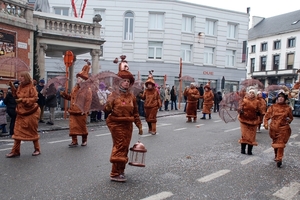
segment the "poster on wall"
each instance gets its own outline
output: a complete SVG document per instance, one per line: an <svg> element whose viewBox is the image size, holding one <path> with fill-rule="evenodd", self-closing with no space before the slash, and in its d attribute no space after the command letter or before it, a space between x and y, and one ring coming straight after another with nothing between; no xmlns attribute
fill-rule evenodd
<svg viewBox="0 0 300 200"><path fill-rule="evenodd" d="M3 59L11 57L16 57L16 50L15 46L16 38L16 34L17 33L4 30L0 30L0 60ZM15 75L14 71L2 70L0 72L0 76L3 77L14 77ZM13 66L0 66L3 68L10 68Z"/></svg>

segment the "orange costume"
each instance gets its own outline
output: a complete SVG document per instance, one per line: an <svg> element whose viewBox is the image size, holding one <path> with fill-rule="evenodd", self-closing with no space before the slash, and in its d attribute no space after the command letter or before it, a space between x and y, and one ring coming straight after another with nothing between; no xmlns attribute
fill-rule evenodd
<svg viewBox="0 0 300 200"><path fill-rule="evenodd" d="M186 88L184 91L184 96L188 97L187 98L187 101L186 116L188 118L187 122L192 122L192 118L193 118L193 122L196 122L197 120L197 107L198 99L200 98L200 94L198 90L195 86L195 83L191 83L190 86L190 88Z"/></svg>
<svg viewBox="0 0 300 200"><path fill-rule="evenodd" d="M86 124L88 113L82 111L76 103L77 98L80 87L78 83L77 83L72 90L70 94L68 94L65 92L61 92L61 96L65 99L70 101L70 108L68 109L69 115L70 113L69 119L70 117L69 127L70 131L68 135L72 137L72 141L69 145L69 147L74 147L78 146L78 143L77 136L82 136L82 142L81 146L86 146L87 144L87 140L88 132ZM76 77L85 80L89 79L88 78L88 73L90 68L90 64L89 62L83 67L82 71L77 74ZM85 96L86 94L85 98L84 107L90 107L92 99L92 92L90 88L86 91ZM87 110L89 109L84 109Z"/></svg>
<svg viewBox="0 0 300 200"><path fill-rule="evenodd" d="M37 103L38 98L38 94L36 89L32 82L30 75L26 72L24 72L19 75L25 80L20 82L19 88L18 86L17 90L11 82L10 85L12 89L13 95L16 99L17 104L16 111L17 115L15 123L14 133L12 137L14 140L14 145L11 151L11 153L6 155L8 158L20 156L20 151L21 141L33 141L35 152L31 155L36 156L40 154L39 137L38 130L38 122L40 114L40 109Z"/></svg>
<svg viewBox="0 0 300 200"><path fill-rule="evenodd" d="M241 142L241 153L245 155L245 150L247 143L248 145L248 155L252 155L252 151L253 145L257 147L256 136L256 131L257 127L260 122L260 118L258 113L264 113L261 109L260 104L255 95L255 91L253 90L249 90L248 94L244 97L240 103L239 108L238 107L239 114L238 118L240 122L241 132L241 137L239 141L240 144ZM252 95L252 97L250 93L254 93Z"/></svg>
<svg viewBox="0 0 300 200"><path fill-rule="evenodd" d="M282 103L276 103L270 106L267 111L264 118L264 125L266 129L269 129L269 134L272 140L272 147L274 148L275 158L274 160L277 162L277 166L280 167L282 163L283 153L284 155L284 149L290 137L291 133L291 129L289 124L293 121L293 116L291 107L284 102L289 98L283 93L279 93L278 96L282 95L285 99L286 100ZM270 125L267 124L270 119L271 121Z"/></svg>
<svg viewBox="0 0 300 200"><path fill-rule="evenodd" d="M139 129L139 134L143 134L142 129L142 124L139 116L137 103L134 94L129 91L128 88L122 88L121 86L123 81L130 80L130 87L134 82L134 76L126 69L129 69L126 61L125 56L121 56L122 61L119 66L120 70L117 75L122 78L121 82L119 86L119 91L113 91L108 97L106 105L104 111L109 114L106 120L106 123L111 133L113 144L110 160L112 167L110 177L112 181L125 182L126 180L124 170L125 172L125 167L128 160L128 154L130 142L132 137L133 127L133 121Z"/></svg>
<svg viewBox="0 0 300 200"><path fill-rule="evenodd" d="M146 82L145 83L146 89L141 97L144 101L145 118L148 125L149 130L147 131L151 134L154 135L156 134L156 130L157 114L158 110L161 106L160 94L159 94L155 88L155 83L153 79L152 72L150 70L149 74L150 73ZM148 88L149 83L150 84L153 86L150 88Z"/></svg>
<svg viewBox="0 0 300 200"><path fill-rule="evenodd" d="M206 119L206 114L209 114L209 119L211 119L211 110L214 104L214 95L210 87L210 82L208 82L204 87L203 104L203 111L202 109L203 117L200 119Z"/></svg>

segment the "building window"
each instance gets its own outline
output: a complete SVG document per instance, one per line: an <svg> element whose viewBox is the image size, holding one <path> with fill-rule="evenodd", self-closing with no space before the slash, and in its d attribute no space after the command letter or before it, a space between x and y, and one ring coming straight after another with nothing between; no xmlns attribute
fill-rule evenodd
<svg viewBox="0 0 300 200"><path fill-rule="evenodd" d="M182 16L182 32L185 32L192 33L193 31L194 17L186 16Z"/></svg>
<svg viewBox="0 0 300 200"><path fill-rule="evenodd" d="M234 67L235 63L235 51L233 50L226 50L226 66L229 67Z"/></svg>
<svg viewBox="0 0 300 200"><path fill-rule="evenodd" d="M103 57L104 54L103 49L103 45L104 44L100 45L100 55L98 56Z"/></svg>
<svg viewBox="0 0 300 200"><path fill-rule="evenodd" d="M192 45L188 44L181 44L181 55L182 61L187 62L191 62L192 52Z"/></svg>
<svg viewBox="0 0 300 200"><path fill-rule="evenodd" d="M164 24L164 14L162 13L150 13L149 16L149 29L152 29L163 30Z"/></svg>
<svg viewBox="0 0 300 200"><path fill-rule="evenodd" d="M260 71L266 71L266 65L267 57L266 56L262 56L260 60Z"/></svg>
<svg viewBox="0 0 300 200"><path fill-rule="evenodd" d="M233 24L229 23L227 29L227 38L234 39L236 38L237 25L235 24Z"/></svg>
<svg viewBox="0 0 300 200"><path fill-rule="evenodd" d="M250 66L250 73L253 73L255 70L255 58L251 58L250 63L251 61Z"/></svg>
<svg viewBox="0 0 300 200"><path fill-rule="evenodd" d="M150 42L149 40L148 45L148 59L161 60L162 58L162 54L163 42L156 42L152 41Z"/></svg>
<svg viewBox="0 0 300 200"><path fill-rule="evenodd" d="M94 15L98 14L101 15L102 21L98 23L100 23L102 27L105 27L105 21L106 23L105 17L106 19L105 14L105 10L103 9L94 9Z"/></svg>
<svg viewBox="0 0 300 200"><path fill-rule="evenodd" d="M287 54L287 69L293 69L294 61L294 53L291 53Z"/></svg>
<svg viewBox="0 0 300 200"><path fill-rule="evenodd" d="M261 51L267 51L267 43L261 43Z"/></svg>
<svg viewBox="0 0 300 200"><path fill-rule="evenodd" d="M296 44L295 41L296 43L295 38L291 38L289 39L288 40L288 46L289 48L294 47L295 47Z"/></svg>
<svg viewBox="0 0 300 200"><path fill-rule="evenodd" d="M134 15L133 13L129 11L130 12L126 12L125 15L124 33L124 40L128 41L132 41L133 39L133 35L134 19Z"/></svg>
<svg viewBox="0 0 300 200"><path fill-rule="evenodd" d="M53 10L54 8L54 13L58 15L70 16L69 15L69 8L65 7L66 8L62 7L54 7Z"/></svg>
<svg viewBox="0 0 300 200"><path fill-rule="evenodd" d="M280 56L278 55L274 55L273 58L273 70L278 70L279 68L279 64Z"/></svg>
<svg viewBox="0 0 300 200"><path fill-rule="evenodd" d="M281 47L281 41L274 41L274 50L280 49Z"/></svg>
<svg viewBox="0 0 300 200"><path fill-rule="evenodd" d="M205 47L204 50L204 64L211 65L215 64L214 63L214 48L210 47Z"/></svg>
<svg viewBox="0 0 300 200"><path fill-rule="evenodd" d="M256 45L251 45L251 53L255 53L256 49Z"/></svg>
<svg viewBox="0 0 300 200"><path fill-rule="evenodd" d="M205 28L205 35L209 35L214 36L215 34L216 21L211 20L207 19L206 21Z"/></svg>

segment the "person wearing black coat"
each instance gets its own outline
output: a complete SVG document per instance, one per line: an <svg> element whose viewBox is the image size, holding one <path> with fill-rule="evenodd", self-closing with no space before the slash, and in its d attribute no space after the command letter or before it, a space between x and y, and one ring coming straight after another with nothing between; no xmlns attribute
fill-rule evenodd
<svg viewBox="0 0 300 200"><path fill-rule="evenodd" d="M49 121L46 123L49 125L54 125L55 113L55 109L57 106L57 98L56 96L57 90L54 85L53 83L51 84L50 85L48 89L47 87L46 93L45 106L48 107L49 107L50 114Z"/></svg>
<svg viewBox="0 0 300 200"><path fill-rule="evenodd" d="M214 112L219 112L219 105L222 100L222 93L220 91L216 92L215 88L214 91Z"/></svg>
<svg viewBox="0 0 300 200"><path fill-rule="evenodd" d="M203 99L204 91L203 84L199 84L201 85L198 87L199 95L200 93L200 98L199 98L197 106L200 111L203 107Z"/></svg>
<svg viewBox="0 0 300 200"><path fill-rule="evenodd" d="M177 102L176 104L177 99L176 90L175 91L175 86L172 86L172 88L170 92L171 98L171 110L173 110L173 103L175 106L175 110L179 110L177 108Z"/></svg>
<svg viewBox="0 0 300 200"><path fill-rule="evenodd" d="M9 86L8 91L6 97L4 99L4 104L5 104L7 109L6 111L9 116L11 120L10 119L9 133L9 137L13 137L12 136L14 133L15 122L17 114L16 111L16 107L17 103L16 103L15 99L12 94L11 88ZM17 88L20 82L16 81L14 83L15 88Z"/></svg>
<svg viewBox="0 0 300 200"><path fill-rule="evenodd" d="M38 94L38 100L37 102L41 110L39 122L41 123L45 123L43 119L45 104L46 104L45 99L46 101L44 94L43 96L44 92L43 91L45 83L44 79L42 79L40 80L38 85L36 85L36 87Z"/></svg>

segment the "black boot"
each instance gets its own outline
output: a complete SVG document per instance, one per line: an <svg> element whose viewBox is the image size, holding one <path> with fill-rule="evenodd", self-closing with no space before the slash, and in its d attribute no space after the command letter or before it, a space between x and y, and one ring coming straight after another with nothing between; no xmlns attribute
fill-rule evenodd
<svg viewBox="0 0 300 200"><path fill-rule="evenodd" d="M211 114L209 114L209 119L211 119Z"/></svg>
<svg viewBox="0 0 300 200"><path fill-rule="evenodd" d="M252 154L253 145L249 145L248 143L248 150L247 154L249 155L253 155Z"/></svg>
<svg viewBox="0 0 300 200"><path fill-rule="evenodd" d="M242 154L246 154L245 150L246 148L246 144L245 143L241 143L241 152Z"/></svg>

